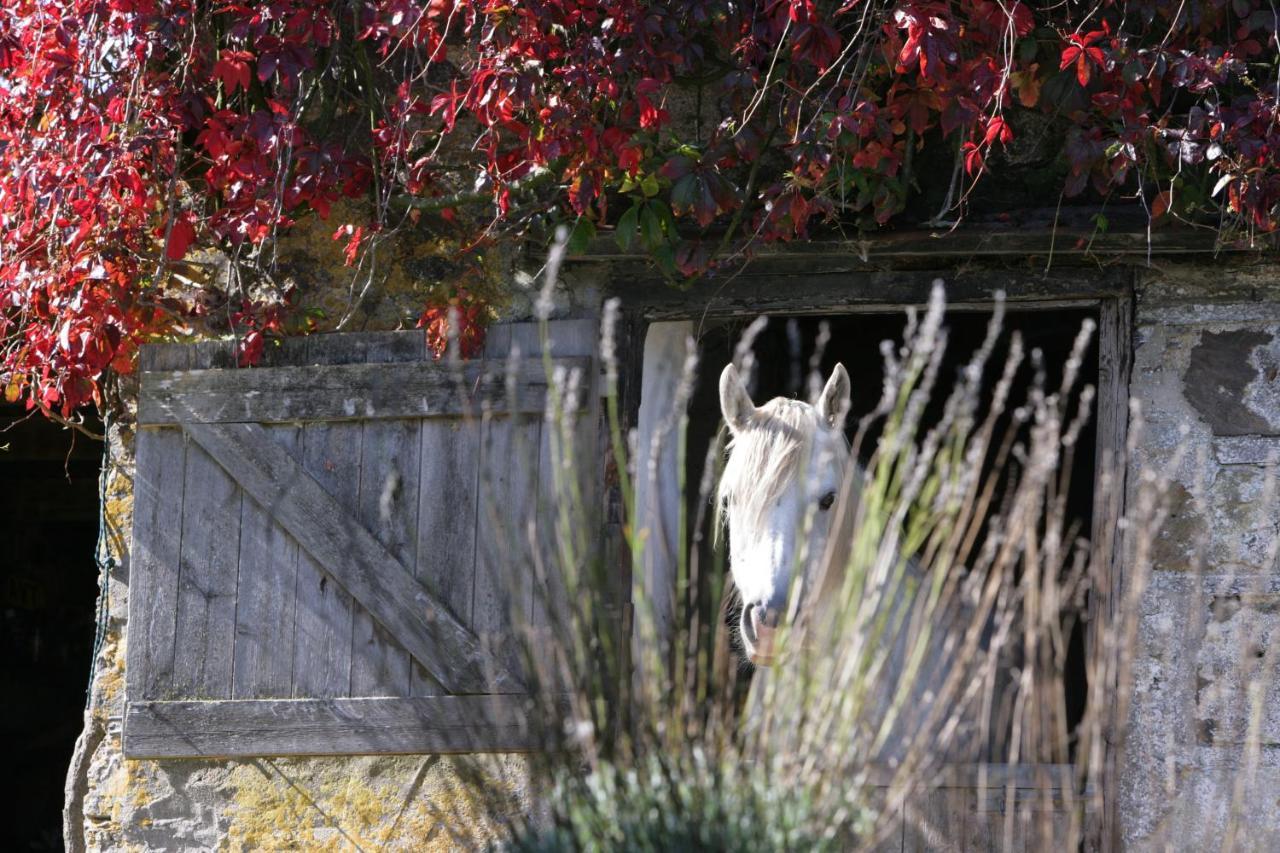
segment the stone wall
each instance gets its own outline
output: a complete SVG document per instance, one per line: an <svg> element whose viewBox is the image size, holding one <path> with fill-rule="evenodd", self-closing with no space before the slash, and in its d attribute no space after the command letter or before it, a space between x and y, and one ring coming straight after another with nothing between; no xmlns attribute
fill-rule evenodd
<svg viewBox="0 0 1280 853"><path fill-rule="evenodd" d="M1130 732L1119 800L1121 828L1127 848L1219 849L1233 840L1250 850L1280 847L1280 690L1274 676L1280 657L1280 580L1276 557L1280 542L1280 494L1274 474L1280 445L1280 267L1233 268L1186 264L1143 273L1138 289L1132 391L1145 421L1130 475L1145 467L1170 474L1169 514L1155 543L1151 577L1141 605Z"/></svg>

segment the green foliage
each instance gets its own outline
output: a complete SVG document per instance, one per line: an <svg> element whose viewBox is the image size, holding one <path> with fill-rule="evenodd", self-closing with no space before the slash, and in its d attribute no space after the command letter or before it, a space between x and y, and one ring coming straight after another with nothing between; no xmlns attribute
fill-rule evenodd
<svg viewBox="0 0 1280 853"><path fill-rule="evenodd" d="M753 764L733 765L710 760L698 748L670 757L652 757L638 768L622 768L609 762L585 778L562 777L551 797L552 817L547 826L530 826L506 848L516 853L560 853L564 851L737 851L749 853L785 850L834 851L853 847L859 834L870 832L871 820L853 803L833 820L832 811L820 808L818 792L804 785L781 784Z"/></svg>

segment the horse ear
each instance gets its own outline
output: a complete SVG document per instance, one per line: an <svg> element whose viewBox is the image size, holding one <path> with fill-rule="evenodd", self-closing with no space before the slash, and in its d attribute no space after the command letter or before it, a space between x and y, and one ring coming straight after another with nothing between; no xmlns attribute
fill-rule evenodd
<svg viewBox="0 0 1280 853"><path fill-rule="evenodd" d="M844 421L849 410L851 401L851 384L849 376L842 363L837 363L820 396L817 405L818 412L824 424L831 429L843 429Z"/></svg>
<svg viewBox="0 0 1280 853"><path fill-rule="evenodd" d="M732 432L737 433L746 427L755 411L755 407L734 365L730 363L724 369L721 375L719 385L722 414Z"/></svg>

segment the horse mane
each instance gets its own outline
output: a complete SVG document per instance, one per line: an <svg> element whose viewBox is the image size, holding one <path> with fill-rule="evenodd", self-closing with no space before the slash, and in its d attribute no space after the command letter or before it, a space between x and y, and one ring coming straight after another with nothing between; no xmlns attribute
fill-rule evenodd
<svg viewBox="0 0 1280 853"><path fill-rule="evenodd" d="M751 415L749 424L735 434L727 446L728 459L718 485L715 529L717 537L727 522L727 508L731 500L742 511L744 524L755 527L763 524L766 510L792 482L808 459L812 444L820 428L819 415L814 407L799 400L777 397L758 407Z"/></svg>

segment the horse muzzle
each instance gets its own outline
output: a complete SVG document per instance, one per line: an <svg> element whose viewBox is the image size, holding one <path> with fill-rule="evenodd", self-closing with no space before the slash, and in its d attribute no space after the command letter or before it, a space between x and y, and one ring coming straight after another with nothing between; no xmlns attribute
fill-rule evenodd
<svg viewBox="0 0 1280 853"><path fill-rule="evenodd" d="M766 602L747 605L743 612L742 627L749 658L755 666L769 666L774 662L776 651L776 639L781 611L780 607L771 607Z"/></svg>

